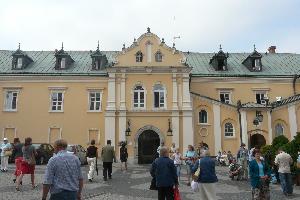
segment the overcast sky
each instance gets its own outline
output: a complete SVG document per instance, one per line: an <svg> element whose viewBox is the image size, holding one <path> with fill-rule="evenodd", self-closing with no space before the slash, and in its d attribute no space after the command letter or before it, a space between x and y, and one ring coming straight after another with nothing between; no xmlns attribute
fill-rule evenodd
<svg viewBox="0 0 300 200"><path fill-rule="evenodd" d="M20 41L22 50L49 50L60 49L62 40L66 50L94 50L100 40L100 50L121 50L123 42L129 46L135 38L146 32L146 27L150 27L152 32L165 39L166 43L171 46L175 35L181 38L176 40L176 48L183 51L212 52L218 51L219 44L222 44L224 51L233 52L252 52L254 43L259 51L264 52L271 45L276 45L278 52L300 53L300 0L294 0L173 0L34 0L0 0L0 49L15 50Z"/></svg>

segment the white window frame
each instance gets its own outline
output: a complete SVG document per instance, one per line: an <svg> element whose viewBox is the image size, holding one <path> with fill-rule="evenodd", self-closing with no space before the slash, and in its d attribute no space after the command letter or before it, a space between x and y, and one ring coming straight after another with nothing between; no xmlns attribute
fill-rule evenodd
<svg viewBox="0 0 300 200"><path fill-rule="evenodd" d="M275 128L275 137L281 136L277 134L277 127L279 124L282 128L282 134L280 135L284 135L284 125L281 123L276 123Z"/></svg>
<svg viewBox="0 0 300 200"><path fill-rule="evenodd" d="M163 62L163 56L161 52L162 51L157 51L155 54L155 62ZM159 53L161 56L159 60L157 56L158 56Z"/></svg>
<svg viewBox="0 0 300 200"><path fill-rule="evenodd" d="M65 69L66 67L66 58L61 58L60 67L61 69Z"/></svg>
<svg viewBox="0 0 300 200"><path fill-rule="evenodd" d="M219 98L221 102L222 102L221 99L221 95L223 94L224 95L228 94L229 99L227 101L224 96L225 101L223 103L230 104L231 104L232 100L231 102L231 93L233 92L229 91L220 91L219 94Z"/></svg>
<svg viewBox="0 0 300 200"><path fill-rule="evenodd" d="M167 94L166 88L165 86L159 83L157 84L156 83L153 87L153 109L157 110L160 109L166 109L167 107L166 103L167 105L166 92ZM159 94L159 107L155 107L155 92L158 92ZM160 97L161 99L161 95L162 91L164 94L164 101L163 106L161 106ZM155 89L156 84L157 85L160 85L163 89Z"/></svg>
<svg viewBox="0 0 300 200"><path fill-rule="evenodd" d="M16 112L18 108L18 102L19 90L5 90L4 95L5 99L4 100L4 108L3 110L7 112ZM16 94L16 108L14 109L13 110L12 105L13 99L14 97L12 96L11 102L8 102L8 98L7 97L8 93ZM11 105L10 106L10 107L7 106Z"/></svg>
<svg viewBox="0 0 300 200"><path fill-rule="evenodd" d="M198 112L198 124L208 124L208 114L207 110L203 109L199 109L201 110ZM200 119L200 114L202 110L206 112L206 122L200 122L201 118Z"/></svg>
<svg viewBox="0 0 300 200"><path fill-rule="evenodd" d="M146 90L144 86L139 84L138 84L134 86L132 93L132 109L136 110L140 109L144 110L142 109L146 109ZM140 97L141 92L145 93L144 94L144 103L141 103L140 100L141 100ZM138 101L139 102L135 103L135 99L134 96L137 91L138 95ZM143 88L143 90L136 90L134 89L138 86L139 86ZM145 104L144 105L142 108L141 104ZM135 107L135 104L137 104L137 107Z"/></svg>
<svg viewBox="0 0 300 200"><path fill-rule="evenodd" d="M21 69L23 64L23 58L19 58L21 57L17 58L17 63L16 67L17 69Z"/></svg>
<svg viewBox="0 0 300 200"><path fill-rule="evenodd" d="M50 105L49 112L64 112L64 95L65 91L63 90L52 90L50 93ZM52 107L53 106L52 95L55 93L62 93L62 100L60 101L61 103L61 110L53 110ZM58 106L59 101L57 101L56 109Z"/></svg>
<svg viewBox="0 0 300 200"><path fill-rule="evenodd" d="M235 127L233 123L232 122L227 122L229 121L225 122L223 127L224 129L224 137L227 138L234 138L235 136ZM233 128L232 135L233 136L225 136L227 135L225 134L230 132L226 132L226 124L230 124L229 123L232 125L232 130Z"/></svg>
<svg viewBox="0 0 300 200"><path fill-rule="evenodd" d="M102 99L103 91L97 90L91 90L89 91L88 92L88 112L102 112ZM92 97L95 98L94 108L92 110L90 109L91 107L92 100L91 101L92 96L91 98L91 94L95 94L95 97ZM99 93L100 95L100 99L98 102L96 99L96 94ZM97 103L101 104L99 105L99 109L97 111L96 106Z"/></svg>
<svg viewBox="0 0 300 200"><path fill-rule="evenodd" d="M259 95L260 93L260 99L261 103L260 104L262 105L266 105L266 101L263 99L262 100L262 93L264 97L263 98L268 97L267 91L261 91L263 90L259 91L256 91L255 94L255 99L256 103L258 103L259 104L257 101L256 97L258 93Z"/></svg>

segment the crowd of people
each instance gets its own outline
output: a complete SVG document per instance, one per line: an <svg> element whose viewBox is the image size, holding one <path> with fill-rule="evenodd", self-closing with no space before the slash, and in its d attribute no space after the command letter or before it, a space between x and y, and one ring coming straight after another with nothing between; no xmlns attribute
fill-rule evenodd
<svg viewBox="0 0 300 200"><path fill-rule="evenodd" d="M216 158L211 156L207 145L201 142L196 150L192 145L188 145L187 151L181 154L179 149L174 142L170 148L166 147L164 142L161 143L157 150L156 158L151 166L150 173L153 178L151 184L150 189L158 191L158 200L174 199L178 193L178 187L181 182L181 171L184 165L186 169L187 179L186 185L191 186L193 191L198 191L202 200L211 200L216 199L216 183L218 180L215 169L216 163L222 165L229 166L229 176L233 181L235 177L239 180L248 180L250 177L250 183L252 190L252 199L257 200L270 199L270 190L269 185L276 173L284 195L289 196L293 194L293 186L290 166L294 163L292 157L287 153L283 149L279 148L278 153L274 161L274 165L271 169L267 161L268 157L261 154L260 148L256 146L250 150L246 149L245 144L241 144L240 148L235 156L229 151L219 152ZM66 150L68 145L66 140L61 139L54 142L54 156L49 159L44 176L42 199L46 199L50 192L50 200L70 200L81 199L81 194L83 186L83 175L81 171L81 164L78 158ZM35 158L37 153L32 143L32 139L29 137L25 139L24 144L20 142L19 138L15 138L12 146L5 137L1 146L1 172L7 172L8 158L11 156L15 158L15 169L13 182L15 182L17 191L21 190L23 175L30 174L32 189L35 189ZM101 154L103 169L103 180L112 179L112 163L116 161L115 150L110 140L107 140L107 145L101 149ZM89 168L87 176L89 182L93 182L95 175L95 171L98 175L97 159L99 151L95 144L95 140L91 140L91 144L87 149L86 155ZM127 164L128 154L125 142L120 144L120 152L121 170L127 170ZM297 162L300 169L300 153Z"/></svg>

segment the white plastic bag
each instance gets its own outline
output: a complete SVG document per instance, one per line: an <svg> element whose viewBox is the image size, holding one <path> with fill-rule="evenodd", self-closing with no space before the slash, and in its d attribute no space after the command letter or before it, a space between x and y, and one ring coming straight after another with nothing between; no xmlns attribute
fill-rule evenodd
<svg viewBox="0 0 300 200"><path fill-rule="evenodd" d="M191 187L193 192L199 192L199 183L193 180L191 183Z"/></svg>

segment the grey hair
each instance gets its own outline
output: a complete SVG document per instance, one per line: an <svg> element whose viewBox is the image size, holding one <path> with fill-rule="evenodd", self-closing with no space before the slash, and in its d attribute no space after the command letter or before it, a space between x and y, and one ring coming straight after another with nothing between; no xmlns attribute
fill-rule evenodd
<svg viewBox="0 0 300 200"><path fill-rule="evenodd" d="M167 147L162 147L160 150L160 155L163 156L167 156L169 151Z"/></svg>
<svg viewBox="0 0 300 200"><path fill-rule="evenodd" d="M66 140L63 139L59 139L54 142L54 146L59 147L65 149L67 148L68 144Z"/></svg>
<svg viewBox="0 0 300 200"><path fill-rule="evenodd" d="M210 154L209 150L205 150L202 152L203 156L210 156Z"/></svg>

